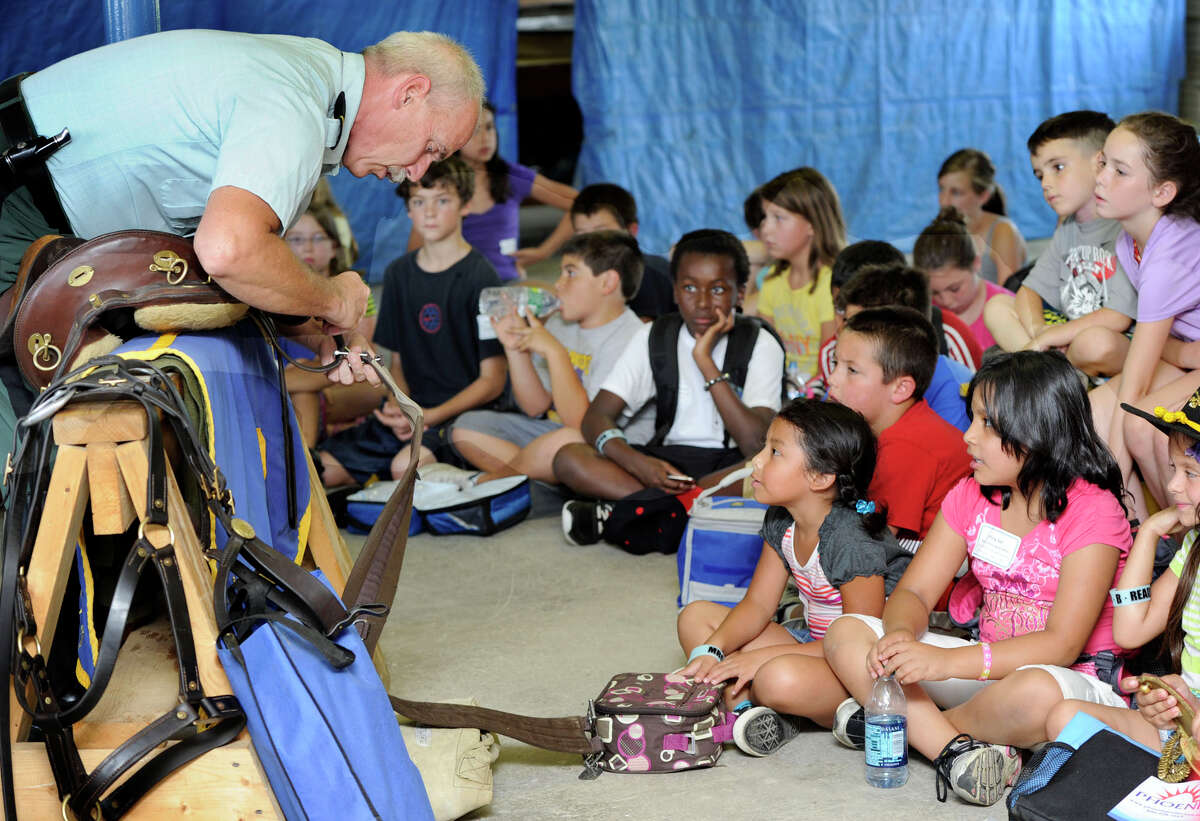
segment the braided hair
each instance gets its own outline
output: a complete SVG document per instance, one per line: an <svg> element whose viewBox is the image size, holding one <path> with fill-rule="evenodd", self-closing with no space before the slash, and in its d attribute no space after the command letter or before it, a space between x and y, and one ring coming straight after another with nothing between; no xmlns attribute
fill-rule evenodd
<svg viewBox="0 0 1200 821"><path fill-rule="evenodd" d="M860 508L859 502L866 499L875 468L877 451L876 440L866 420L856 411L838 403L818 401L801 397L790 402L779 411L778 417L796 429L798 443L804 451L809 469L818 473L834 475L835 503L856 511ZM863 516L864 529L874 538L880 538L887 526L886 510L872 506Z"/></svg>

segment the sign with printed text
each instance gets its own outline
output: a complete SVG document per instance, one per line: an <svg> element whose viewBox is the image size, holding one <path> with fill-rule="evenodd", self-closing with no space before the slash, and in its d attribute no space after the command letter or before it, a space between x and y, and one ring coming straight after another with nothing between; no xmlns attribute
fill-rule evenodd
<svg viewBox="0 0 1200 821"><path fill-rule="evenodd" d="M1118 821L1193 821L1200 817L1200 780L1171 784L1152 776L1146 779L1107 814Z"/></svg>

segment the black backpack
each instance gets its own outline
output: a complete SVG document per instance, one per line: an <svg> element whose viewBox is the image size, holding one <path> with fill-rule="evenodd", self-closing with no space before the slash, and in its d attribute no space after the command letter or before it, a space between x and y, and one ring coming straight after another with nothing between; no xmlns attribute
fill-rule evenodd
<svg viewBox="0 0 1200 821"><path fill-rule="evenodd" d="M679 382L677 347L678 335L683 328L683 319L679 313L670 313L653 321L649 336L649 349L651 369L656 390L656 405L655 432L648 445L661 446L675 419ZM728 340L721 372L729 374L731 383L739 397L745 383L753 350L761 329L766 329L783 350L783 343L773 327L762 319L737 314L733 328L728 334ZM786 401L786 371L781 369L780 378L781 403ZM726 432L725 440L727 447L730 435Z"/></svg>

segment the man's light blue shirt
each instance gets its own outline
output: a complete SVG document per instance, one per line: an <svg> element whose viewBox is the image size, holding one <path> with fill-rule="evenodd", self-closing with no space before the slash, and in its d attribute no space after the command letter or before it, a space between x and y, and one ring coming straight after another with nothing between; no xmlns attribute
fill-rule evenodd
<svg viewBox="0 0 1200 821"><path fill-rule="evenodd" d="M69 127L72 140L46 164L75 234L85 238L127 228L153 229L188 236L194 234L210 194L221 186L236 186L257 195L272 208L285 230L302 214L321 173L336 173L361 101L365 71L362 55L343 52L318 39L196 30L162 32L109 45L68 58L30 76L21 85L37 133L49 135ZM335 100L344 91L346 106L344 124L333 118Z"/></svg>

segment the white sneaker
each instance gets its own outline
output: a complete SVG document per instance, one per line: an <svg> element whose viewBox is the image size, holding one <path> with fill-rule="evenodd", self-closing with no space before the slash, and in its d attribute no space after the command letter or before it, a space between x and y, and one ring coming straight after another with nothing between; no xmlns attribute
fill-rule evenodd
<svg viewBox="0 0 1200 821"><path fill-rule="evenodd" d="M735 721L733 729L733 736L736 746L746 754L757 757L763 757L772 753L794 738L799 733L799 722L795 717L781 714L766 706L754 706L742 712Z"/></svg>
<svg viewBox="0 0 1200 821"><path fill-rule="evenodd" d="M945 802L947 785L965 802L982 806L990 806L1002 798L1006 787L1014 782L1021 769L1021 756L1015 748L981 742L964 733L951 740L934 761L937 800Z"/></svg>

